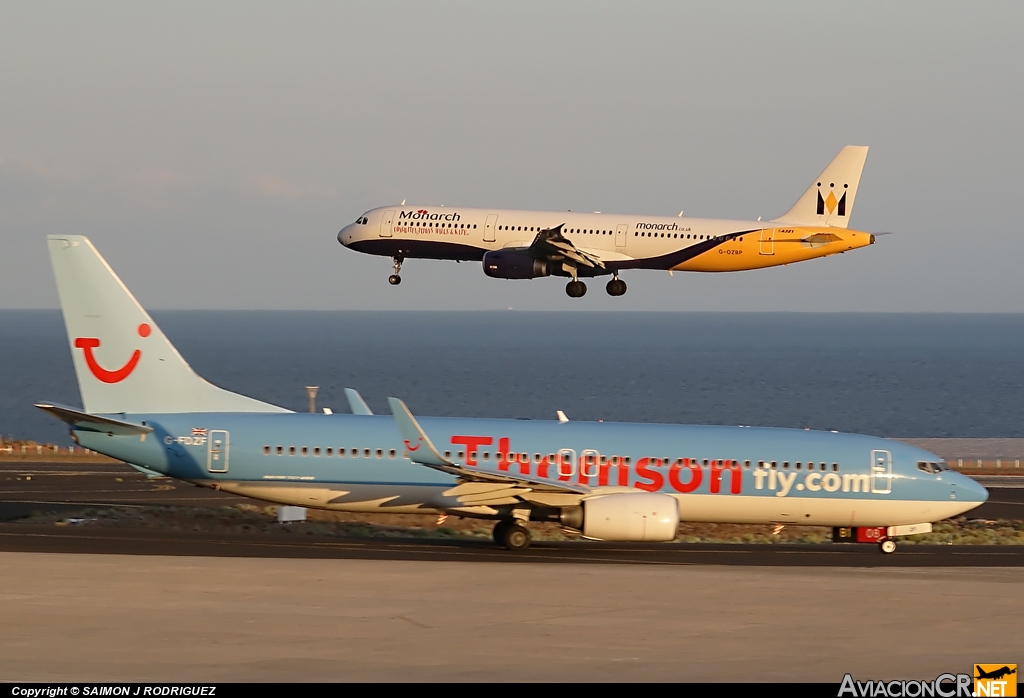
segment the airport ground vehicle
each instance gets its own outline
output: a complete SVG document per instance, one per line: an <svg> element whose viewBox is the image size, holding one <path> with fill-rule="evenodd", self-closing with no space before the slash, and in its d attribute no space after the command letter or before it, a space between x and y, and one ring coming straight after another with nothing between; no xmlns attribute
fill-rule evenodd
<svg viewBox="0 0 1024 698"><path fill-rule="evenodd" d="M494 539L511 550L529 546L529 521L555 521L593 540L672 541L681 520L829 526L863 532L886 553L895 550L894 537L930 531L930 523L968 511L986 500L987 491L971 479L948 469L937 456L908 445L863 435L774 428L460 418L415 418L401 400L390 398L391 415L373 415L354 391L349 393L354 415L297 413L213 386L194 373L85 236L50 236L48 240L83 408L44 403L36 405L69 424L76 443L155 473L270 502L343 511L435 512L497 520Z"/></svg>
<svg viewBox="0 0 1024 698"><path fill-rule="evenodd" d="M741 271L782 265L840 253L874 244L874 234L847 229L868 148L864 146L845 146L787 213L772 221L753 221L663 216L461 208L401 205L380 207L365 212L338 233L339 243L358 252L393 257L393 272L388 281L397 286L403 261L416 258L482 262L484 273L498 279L530 279L549 276L571 277L565 292L571 297L582 297L588 289L581 278L612 276L605 289L613 297L627 292L619 273L635 269L712 272Z"/></svg>

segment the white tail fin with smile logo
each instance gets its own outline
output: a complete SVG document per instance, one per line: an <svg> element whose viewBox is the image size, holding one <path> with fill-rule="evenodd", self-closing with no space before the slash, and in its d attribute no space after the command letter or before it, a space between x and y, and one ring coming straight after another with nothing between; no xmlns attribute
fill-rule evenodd
<svg viewBox="0 0 1024 698"><path fill-rule="evenodd" d="M86 237L69 235L50 235L47 240L84 409L94 414L204 412L288 412L282 408L218 388L198 376L184 360Z"/></svg>
<svg viewBox="0 0 1024 698"><path fill-rule="evenodd" d="M845 146L788 212L772 222L793 225L811 225L847 228L868 150L868 146Z"/></svg>

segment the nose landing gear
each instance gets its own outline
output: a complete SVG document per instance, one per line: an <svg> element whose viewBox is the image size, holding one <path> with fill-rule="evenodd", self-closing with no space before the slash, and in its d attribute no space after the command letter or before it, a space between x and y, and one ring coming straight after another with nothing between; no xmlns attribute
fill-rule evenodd
<svg viewBox="0 0 1024 698"><path fill-rule="evenodd" d="M607 293L611 296L623 296L627 289L625 282L621 280L616 276L611 280L610 280L606 286Z"/></svg>
<svg viewBox="0 0 1024 698"><path fill-rule="evenodd" d="M401 283L400 271L404 258L400 256L395 256L393 259L393 268L394 272L388 279L389 283L394 286Z"/></svg>

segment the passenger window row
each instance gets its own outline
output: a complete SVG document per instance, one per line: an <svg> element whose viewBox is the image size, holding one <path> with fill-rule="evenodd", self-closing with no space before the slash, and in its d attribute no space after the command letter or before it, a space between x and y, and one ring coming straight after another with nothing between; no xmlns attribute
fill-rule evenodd
<svg viewBox="0 0 1024 698"><path fill-rule="evenodd" d="M279 456L286 454L292 456L297 455L306 456L311 455L318 457L322 455L330 457L335 456L335 449L331 447L324 448L318 447L311 448L304 446L298 447L294 446L284 447L279 445L273 448L269 445L264 445L262 454L267 455L274 453ZM386 453L388 458L397 458L397 451L393 449L386 450L381 448L355 448L347 449L339 446L336 450L337 457L348 457L380 458L384 458Z"/></svg>
<svg viewBox="0 0 1024 698"><path fill-rule="evenodd" d="M653 237L686 239L703 240L710 240L713 236L676 233L666 233L634 232L634 237ZM743 241L743 237L734 238L738 241Z"/></svg>
<svg viewBox="0 0 1024 698"><path fill-rule="evenodd" d="M811 471L816 469L824 472L828 470L828 465L823 462L816 465L814 462L806 462L806 470ZM775 461L768 462L766 461L759 461L759 467L769 469L779 469L779 464ZM793 463L793 469L798 470L803 470L803 465L800 461ZM838 472L840 469L839 464L833 462L830 469L834 472ZM782 462L781 469L786 470L790 469L790 462Z"/></svg>
<svg viewBox="0 0 1024 698"><path fill-rule="evenodd" d="M478 225L465 223L459 224L426 222L418 221L412 221L404 224L413 227L440 228L473 229L476 229Z"/></svg>
<svg viewBox="0 0 1024 698"><path fill-rule="evenodd" d="M313 447L280 446L272 447L266 444L263 448L263 454L314 456L338 457L385 458L385 452L388 458L393 459L398 457L396 449L349 448ZM676 458L675 465L694 464L707 468L717 464L721 467L740 468L740 461ZM626 457L585 454L584 459L588 465L631 464L631 457ZM531 457L530 453L500 452L493 453L495 461L529 462ZM950 468L944 463L930 463L921 461L917 465L918 469L933 474ZM535 463L539 463L546 459L550 462L557 462L559 455L552 453L546 454L534 453L531 460ZM470 454L471 460L491 461L491 451L474 452ZM811 471L816 469L824 472L829 469L826 463L806 462L806 470ZM777 461L758 461L757 467L767 469L780 469ZM792 466L794 470L803 470L805 465L801 462L794 462ZM454 454L458 460L464 460L465 452L460 450ZM784 461L781 465L781 470L789 470L791 466L790 462ZM751 469L751 461L747 460L743 462L743 469ZM839 472L839 465L833 462L830 467L833 472ZM451 459L453 455L451 451L444 451L445 459ZM670 463L674 459L664 458L663 463Z"/></svg>

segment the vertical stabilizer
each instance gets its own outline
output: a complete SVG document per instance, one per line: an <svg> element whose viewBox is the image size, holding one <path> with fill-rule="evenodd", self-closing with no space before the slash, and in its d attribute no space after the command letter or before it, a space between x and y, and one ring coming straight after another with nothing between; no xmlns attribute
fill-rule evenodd
<svg viewBox="0 0 1024 698"><path fill-rule="evenodd" d="M772 222L795 225L814 225L847 228L868 150L868 146L845 146L788 212Z"/></svg>
<svg viewBox="0 0 1024 698"><path fill-rule="evenodd" d="M50 235L47 240L83 404L86 412L102 414L125 413L222 412L284 412L288 410L218 388L199 377L183 359L86 237L70 235Z"/></svg>

